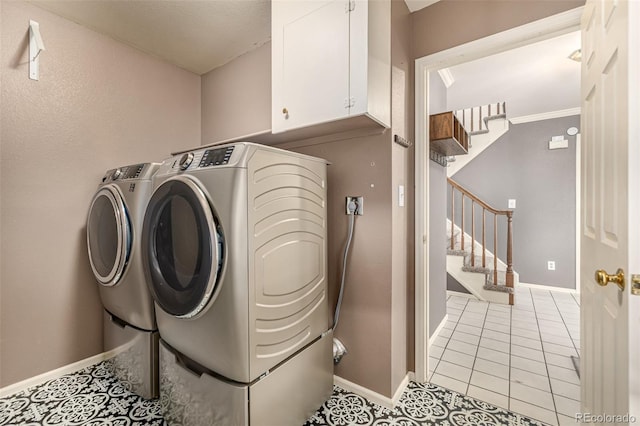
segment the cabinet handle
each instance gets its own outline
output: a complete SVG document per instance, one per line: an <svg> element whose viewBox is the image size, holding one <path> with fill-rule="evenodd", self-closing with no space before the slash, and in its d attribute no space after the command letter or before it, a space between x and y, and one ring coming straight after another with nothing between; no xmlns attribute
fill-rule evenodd
<svg viewBox="0 0 640 426"><path fill-rule="evenodd" d="M286 107L282 109L282 112L285 117L285 119L288 119L289 117L288 109Z"/></svg>

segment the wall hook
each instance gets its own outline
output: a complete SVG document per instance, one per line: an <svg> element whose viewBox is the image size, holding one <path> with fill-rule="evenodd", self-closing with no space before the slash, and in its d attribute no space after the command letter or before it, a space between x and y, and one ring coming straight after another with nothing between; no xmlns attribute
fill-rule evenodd
<svg viewBox="0 0 640 426"><path fill-rule="evenodd" d="M29 78L33 80L39 80L39 56L42 51L46 50L40 33L38 22L31 20L29 22Z"/></svg>

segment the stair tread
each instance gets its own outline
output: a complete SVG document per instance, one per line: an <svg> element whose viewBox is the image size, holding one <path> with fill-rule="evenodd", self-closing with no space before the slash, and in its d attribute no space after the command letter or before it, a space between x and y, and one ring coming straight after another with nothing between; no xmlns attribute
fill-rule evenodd
<svg viewBox="0 0 640 426"><path fill-rule="evenodd" d="M487 283L483 286L483 289L491 291L496 291L513 294L514 293L514 289L510 287L508 287L504 285L495 285Z"/></svg>
<svg viewBox="0 0 640 426"><path fill-rule="evenodd" d="M452 250L450 245L447 245L447 254L452 255L465 256L464 263L467 266L471 266L471 253L470 248L467 248L465 243L465 250L460 249L460 244L455 244ZM489 254L485 254L485 265L492 268L494 260L493 255ZM473 267L477 267L482 265L482 255L477 255L477 253L474 257L474 263Z"/></svg>
<svg viewBox="0 0 640 426"><path fill-rule="evenodd" d="M471 266L469 260L471 257L470 253L466 250L452 250L448 249L446 254L464 256L465 260L461 269L465 272L480 273L485 274L485 282L483 289L492 291L496 291L508 293L513 293L514 289L506 286L506 270L498 269L497 272L497 283L494 283L495 274L494 273L495 270L491 267L481 267L482 261L480 256L475 256L477 263L475 266ZM493 259L493 257L486 256L486 265L493 265L493 260L488 261L489 258Z"/></svg>
<svg viewBox="0 0 640 426"><path fill-rule="evenodd" d="M468 253L466 251L460 250L454 250L448 249L447 251L447 255L466 256Z"/></svg>
<svg viewBox="0 0 640 426"><path fill-rule="evenodd" d="M471 251L471 241L465 238L465 246L464 250L465 250L469 252ZM455 239L457 240L454 243L454 249L460 249L461 247L461 243L459 239ZM446 244L446 246L449 250L451 247L451 243L450 239L447 239ZM480 253L481 255L481 250L477 250L476 253ZM489 256L488 253L487 256Z"/></svg>
<svg viewBox="0 0 640 426"><path fill-rule="evenodd" d="M493 272L494 271L490 268L479 266L463 265L462 270L466 272L470 272L483 273L488 274Z"/></svg>

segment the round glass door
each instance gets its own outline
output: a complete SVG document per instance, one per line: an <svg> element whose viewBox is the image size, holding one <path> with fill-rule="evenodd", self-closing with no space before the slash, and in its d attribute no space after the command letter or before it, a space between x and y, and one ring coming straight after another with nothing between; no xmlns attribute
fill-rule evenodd
<svg viewBox="0 0 640 426"><path fill-rule="evenodd" d="M131 246L131 231L129 221L124 203L117 187L110 185L100 189L93 198L90 208L87 223L87 241L90 264L96 278L102 285L109 286L117 284L123 273L129 257Z"/></svg>
<svg viewBox="0 0 640 426"><path fill-rule="evenodd" d="M222 261L222 238L209 203L203 192L193 180L185 176L179 176L166 181L158 187L152 196L146 211L143 229L142 254L149 285L154 299L164 311L178 317L193 317L203 310L214 294Z"/></svg>

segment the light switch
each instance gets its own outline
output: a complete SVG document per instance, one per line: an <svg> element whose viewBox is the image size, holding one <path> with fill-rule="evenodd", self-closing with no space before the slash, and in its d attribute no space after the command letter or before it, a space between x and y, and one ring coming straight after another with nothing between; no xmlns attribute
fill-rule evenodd
<svg viewBox="0 0 640 426"><path fill-rule="evenodd" d="M508 202L508 208L511 209L515 209L516 207L516 199L509 199Z"/></svg>
<svg viewBox="0 0 640 426"><path fill-rule="evenodd" d="M399 207L404 207L405 205L405 190L404 185L399 185L398 188L398 203Z"/></svg>

